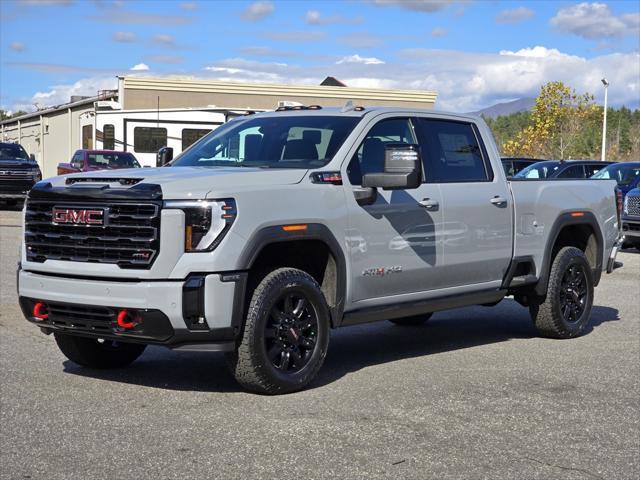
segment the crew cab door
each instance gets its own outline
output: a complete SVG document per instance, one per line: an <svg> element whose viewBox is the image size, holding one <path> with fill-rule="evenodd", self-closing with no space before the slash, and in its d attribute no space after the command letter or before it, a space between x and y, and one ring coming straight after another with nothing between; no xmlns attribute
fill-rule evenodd
<svg viewBox="0 0 640 480"><path fill-rule="evenodd" d="M439 186L442 197L442 212L443 216L442 235L444 254L444 265L439 270L438 279L442 287L468 286L470 290L479 290L500 284L512 258L512 202L507 183L499 172L493 172L489 158L476 125L468 122L423 117L418 119L418 132L421 140L427 185Z"/></svg>
<svg viewBox="0 0 640 480"><path fill-rule="evenodd" d="M351 190L356 189L362 184L362 175L369 173L381 173L384 168L385 143L417 144L414 122L408 118L386 116L376 121L357 142L358 146L343 174L343 178L348 179L351 187L345 182L349 219L346 242L350 265L351 282L350 299L355 302L418 292L430 290L439 286L436 270L442 266L442 246L440 231L442 222L441 199L438 185L423 184L416 189L390 190L377 189L377 198L374 204L362 205L357 203Z"/></svg>

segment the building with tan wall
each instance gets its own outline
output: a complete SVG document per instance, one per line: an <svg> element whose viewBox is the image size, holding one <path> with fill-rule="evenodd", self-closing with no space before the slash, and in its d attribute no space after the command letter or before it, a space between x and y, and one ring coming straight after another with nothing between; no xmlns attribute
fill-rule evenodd
<svg viewBox="0 0 640 480"><path fill-rule="evenodd" d="M135 155L136 132L164 131L166 141L178 154L186 146L180 137L188 131L193 135L195 127L200 135L218 126L221 111L256 110L275 109L279 102L294 102L306 105L342 106L351 99L355 105L370 106L402 106L414 108L433 108L438 94L428 91L354 88L342 86L336 81L329 85L314 86L296 85L255 84L172 78L125 77L117 77L117 89L100 92L97 96L89 97L0 122L0 140L21 143L29 154L34 153L45 177L55 175L57 163L68 162L75 150L82 148L109 148L132 151ZM103 126L109 124L109 132L123 133L107 146L103 141L105 134ZM140 154L147 157L142 163L150 166L152 152ZM222 115L222 121L228 120L231 115Z"/></svg>

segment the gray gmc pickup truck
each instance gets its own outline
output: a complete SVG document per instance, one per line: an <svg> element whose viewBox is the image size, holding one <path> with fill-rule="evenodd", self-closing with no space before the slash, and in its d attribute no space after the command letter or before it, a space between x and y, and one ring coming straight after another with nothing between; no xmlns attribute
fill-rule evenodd
<svg viewBox="0 0 640 480"><path fill-rule="evenodd" d="M620 201L616 202L615 181L507 181L489 128L477 117L398 108L365 108L348 105L343 108L292 107L236 118L204 137L164 167L79 174L42 180L30 191L24 210L24 238L19 269L19 300L25 317L47 334L53 333L60 350L73 362L91 368L123 367L134 361L150 343L179 350L225 352L236 381L251 391L273 394L301 390L315 377L326 357L331 329L381 319L403 326L421 325L436 311L478 304L493 306L508 295L527 308L541 336L566 339L580 335L588 325L594 293L603 271L612 272L620 237Z"/></svg>

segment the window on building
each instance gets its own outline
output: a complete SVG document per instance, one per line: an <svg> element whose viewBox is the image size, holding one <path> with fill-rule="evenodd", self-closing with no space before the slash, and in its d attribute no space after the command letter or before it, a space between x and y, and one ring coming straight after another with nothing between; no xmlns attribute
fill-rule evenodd
<svg viewBox="0 0 640 480"><path fill-rule="evenodd" d="M93 147L93 126L91 125L86 125L82 127L82 148L85 149L92 149Z"/></svg>
<svg viewBox="0 0 640 480"><path fill-rule="evenodd" d="M103 128L103 149L108 150L115 150L115 130L113 124L105 124Z"/></svg>
<svg viewBox="0 0 640 480"><path fill-rule="evenodd" d="M186 150L186 149L198 140L207 134L212 130L210 129L196 129L186 128L182 130L182 151Z"/></svg>
<svg viewBox="0 0 640 480"><path fill-rule="evenodd" d="M134 127L134 150L138 153L156 153L161 148L167 145L167 128L149 127Z"/></svg>
<svg viewBox="0 0 640 480"><path fill-rule="evenodd" d="M482 150L471 124L460 122L421 118L421 143L426 176L429 182L475 182L492 180L492 173L483 156Z"/></svg>

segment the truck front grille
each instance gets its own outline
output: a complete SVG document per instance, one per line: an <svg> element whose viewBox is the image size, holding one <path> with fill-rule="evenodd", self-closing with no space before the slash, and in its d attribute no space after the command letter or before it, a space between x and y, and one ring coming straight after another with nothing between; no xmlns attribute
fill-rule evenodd
<svg viewBox="0 0 640 480"><path fill-rule="evenodd" d="M640 216L640 196L627 195L625 202L624 208L625 214L632 216Z"/></svg>
<svg viewBox="0 0 640 480"><path fill-rule="evenodd" d="M33 180L33 175L24 170L0 170L0 181L5 181L28 180Z"/></svg>
<svg viewBox="0 0 640 480"><path fill-rule="evenodd" d="M54 260L116 264L122 268L149 269L158 254L160 245L160 203L136 203L112 201L108 203L86 202L62 202L28 199L25 214L25 243L27 260L35 262ZM55 222L53 209L64 209L74 212L75 217L64 223ZM102 225L88 224L81 213L87 210L102 212L101 219Z"/></svg>

